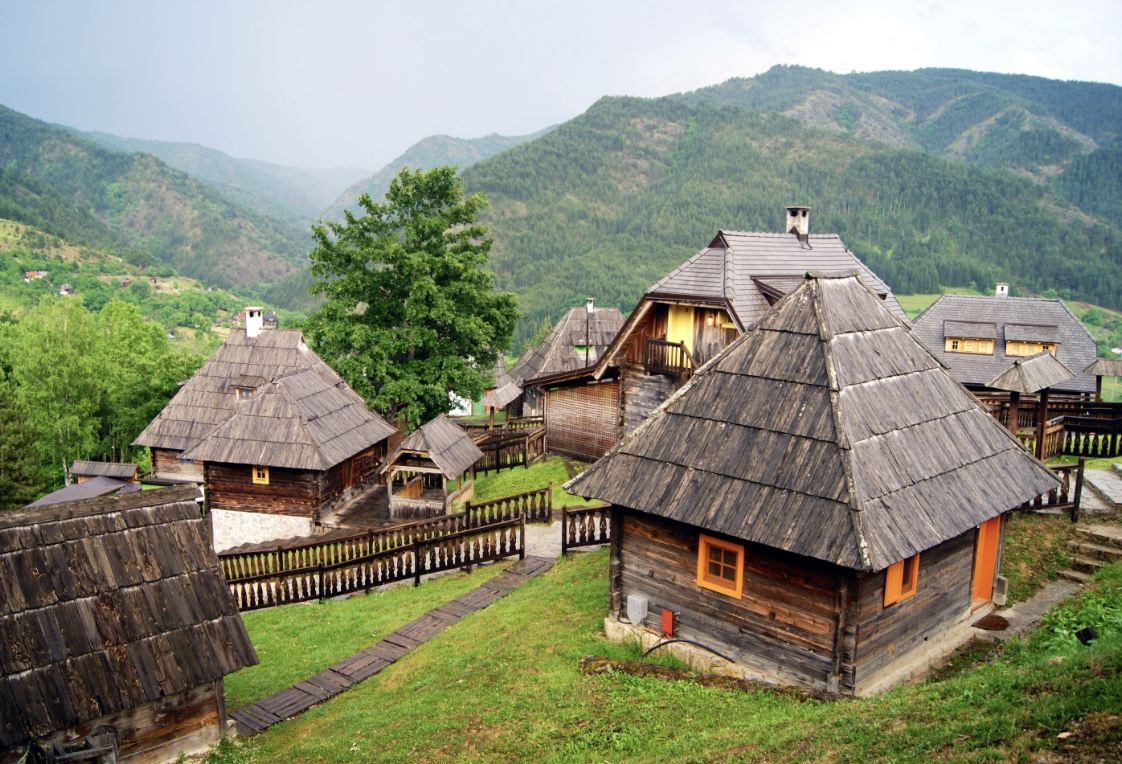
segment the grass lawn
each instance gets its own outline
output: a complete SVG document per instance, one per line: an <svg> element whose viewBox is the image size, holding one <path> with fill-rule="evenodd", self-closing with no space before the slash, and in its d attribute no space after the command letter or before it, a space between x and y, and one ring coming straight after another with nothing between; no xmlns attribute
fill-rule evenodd
<svg viewBox="0 0 1122 764"><path fill-rule="evenodd" d="M570 479L563 458L555 456L549 456L544 460L533 464L529 469L518 467L500 472L490 472L485 475L477 473L473 503L477 503L507 496L515 495L542 488L553 482L553 504L555 509L565 506L584 506L603 503L598 501L587 501L583 498L566 493L561 486ZM588 466L587 464L569 460L578 473Z"/></svg>
<svg viewBox="0 0 1122 764"><path fill-rule="evenodd" d="M1066 515L1046 515L1020 512L1011 514L1002 557L1001 573L1009 579L1009 604L1025 601L1048 582L1057 579L1057 572L1070 566L1071 558L1066 543L1075 538L1075 526Z"/></svg>
<svg viewBox="0 0 1122 764"><path fill-rule="evenodd" d="M578 671L578 659L589 654L632 658L635 651L609 645L598 636L607 607L607 551L563 559L556 568L439 635L385 671L324 704L257 737L222 745L211 762L572 762L961 762L1034 761L1039 752L1052 751L1048 761L1116 761L1122 753L1122 637L1122 564L1104 570L1083 608L1071 605L1028 642L1018 641L996 650L968 650L935 678L867 700L805 701L771 692L748 693L618 674L587 677ZM368 616L403 624L417 612L403 600L375 599ZM293 650L262 651L265 666L250 671L289 673ZM1103 638L1084 648L1065 633L1085 622L1095 624ZM249 631L255 642L278 640L273 624L249 617ZM335 651L336 636L320 629L320 618L307 618L321 651ZM427 583L410 595L424 597Z"/></svg>
<svg viewBox="0 0 1122 764"><path fill-rule="evenodd" d="M896 299L904 310L909 319L913 319L942 295L938 294L924 294L902 295L896 294ZM944 293L953 294L979 295L983 293L968 288L948 287Z"/></svg>

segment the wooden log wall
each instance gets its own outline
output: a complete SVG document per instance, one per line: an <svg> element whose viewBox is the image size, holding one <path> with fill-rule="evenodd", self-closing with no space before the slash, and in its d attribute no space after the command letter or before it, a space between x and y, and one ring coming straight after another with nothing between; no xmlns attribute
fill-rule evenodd
<svg viewBox="0 0 1122 764"><path fill-rule="evenodd" d="M596 461L617 442L619 433L619 380L612 380L599 383L559 388L547 391L546 418L549 451L587 461Z"/></svg>
<svg viewBox="0 0 1122 764"><path fill-rule="evenodd" d="M628 363L638 366L642 366L644 348L647 338L658 338L666 336L668 329L669 306L664 304L655 304L648 311L642 322L634 327L623 350L622 357L617 357L616 361L620 363Z"/></svg>
<svg viewBox="0 0 1122 764"><path fill-rule="evenodd" d="M628 435L649 416L652 411L669 397L679 387L672 377L659 374L647 374L645 370L638 366L628 365L621 369L621 395L622 429L621 437Z"/></svg>
<svg viewBox="0 0 1122 764"><path fill-rule="evenodd" d="M699 308L694 311L695 334L692 354L698 365L702 365L710 360L723 350L725 346L737 336L736 330L729 331L721 326L722 318L728 319L725 311L711 308ZM708 323L711 318L713 322L712 326Z"/></svg>
<svg viewBox="0 0 1122 764"><path fill-rule="evenodd" d="M834 668L838 576L851 574L835 566L756 545L746 545L743 596L741 600L696 586L699 531L689 526L624 510L620 543L622 599L636 595L648 598L647 627L659 631L662 608L674 611L675 635L700 642L752 669L793 685L824 692ZM842 687L852 688L853 638L842 641ZM849 591L856 592L856 580L849 582Z"/></svg>
<svg viewBox="0 0 1122 764"><path fill-rule="evenodd" d="M916 593L912 597L887 607L883 606L886 571L871 574L859 580L857 621L856 678L858 683L866 681L889 667L892 662L921 645L934 633L950 627L970 611L976 529L972 530L920 554Z"/></svg>
<svg viewBox="0 0 1122 764"><path fill-rule="evenodd" d="M269 467L269 481L267 485L252 483L252 466L214 463L207 463L205 469L208 506L210 510L218 509L315 518L320 502L320 472Z"/></svg>
<svg viewBox="0 0 1122 764"><path fill-rule="evenodd" d="M195 480L202 483L204 476L202 462L181 462L178 458L182 451L153 448L151 452L152 462L152 472L159 478Z"/></svg>

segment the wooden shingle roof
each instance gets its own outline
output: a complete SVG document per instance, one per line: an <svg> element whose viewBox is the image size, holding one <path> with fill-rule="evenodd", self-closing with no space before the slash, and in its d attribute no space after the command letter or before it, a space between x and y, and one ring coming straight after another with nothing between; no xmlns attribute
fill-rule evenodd
<svg viewBox="0 0 1122 764"><path fill-rule="evenodd" d="M1096 376L1122 376L1122 359L1097 358L1094 363L1083 370L1085 374Z"/></svg>
<svg viewBox="0 0 1122 764"><path fill-rule="evenodd" d="M574 307L567 312L538 346L529 348L509 372L510 379L520 386L532 379L586 367L584 351L575 351L576 346L584 347L587 339L590 349L588 354L589 364L594 364L603 352L612 342L626 319L618 308L594 308L594 314L586 326L586 308Z"/></svg>
<svg viewBox="0 0 1122 764"><path fill-rule="evenodd" d="M133 708L216 680L258 660L211 548L208 526L196 503L198 488L190 485L0 514L0 748L6 748L115 712Z"/></svg>
<svg viewBox="0 0 1122 764"><path fill-rule="evenodd" d="M466 432L442 414L422 425L407 436L383 463L382 472L388 471L400 457L408 453L426 454L447 479L453 479L465 472L484 455Z"/></svg>
<svg viewBox="0 0 1122 764"><path fill-rule="evenodd" d="M160 413L136 439L133 445L184 451L192 448L232 415L238 408L236 385L265 382L301 369L314 368L334 383L343 381L305 344L302 332L298 330L270 329L262 331L254 338L247 337L244 328L233 328L225 343L192 375Z"/></svg>
<svg viewBox="0 0 1122 764"><path fill-rule="evenodd" d="M489 392L481 401L482 406L502 409L517 399L522 393L522 388L511 381L500 387Z"/></svg>
<svg viewBox="0 0 1122 764"><path fill-rule="evenodd" d="M292 372L266 385L249 400L243 401L234 414L197 445L183 454L181 459L309 470L325 470L387 438L396 431L379 416L368 409L363 399L341 380L325 376L319 368Z"/></svg>
<svg viewBox="0 0 1122 764"><path fill-rule="evenodd" d="M129 463L120 463L78 460L73 463L69 470L71 475L88 477L101 476L129 479L134 478L137 470L137 465Z"/></svg>
<svg viewBox="0 0 1122 764"><path fill-rule="evenodd" d="M1097 358L1097 343L1074 314L1058 299L1004 297L944 294L916 317L913 323L916 337L939 359L949 367L954 378L963 383L982 386L1005 370L1018 356L1005 356L1006 341L1058 342L1056 356L1063 365L1076 372L1075 377L1056 388L1064 392L1092 392L1096 389L1094 377L1082 371ZM955 331L963 323L990 324L996 327L993 355L947 352L945 348L946 338L956 336L948 332L948 326Z"/></svg>
<svg viewBox="0 0 1122 764"><path fill-rule="evenodd" d="M567 491L855 569L878 570L934 546L1057 486L1057 481L915 340L909 328L871 291L853 275L842 278L810 278L704 367L680 390L599 461L565 486Z"/></svg>
<svg viewBox="0 0 1122 764"><path fill-rule="evenodd" d="M986 383L987 388L1030 394L1062 385L1075 377L1075 374L1058 361L1048 350L1026 358L1018 358L998 376Z"/></svg>
<svg viewBox="0 0 1122 764"><path fill-rule="evenodd" d="M142 490L140 486L134 483L118 480L104 476L98 476L82 482L70 485L50 493L27 505L26 508L39 507L94 498L110 494L129 493Z"/></svg>

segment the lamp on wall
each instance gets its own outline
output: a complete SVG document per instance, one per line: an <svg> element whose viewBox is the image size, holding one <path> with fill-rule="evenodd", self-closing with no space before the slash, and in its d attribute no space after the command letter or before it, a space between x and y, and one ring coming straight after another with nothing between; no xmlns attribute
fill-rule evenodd
<svg viewBox="0 0 1122 764"><path fill-rule="evenodd" d="M715 319L713 314L712 313L708 313L706 321L708 326L712 326L714 325L714 321Z"/></svg>

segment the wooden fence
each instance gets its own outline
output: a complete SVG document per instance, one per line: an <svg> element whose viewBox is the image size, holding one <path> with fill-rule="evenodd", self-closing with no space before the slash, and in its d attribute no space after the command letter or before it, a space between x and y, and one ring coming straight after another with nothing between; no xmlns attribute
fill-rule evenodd
<svg viewBox="0 0 1122 764"><path fill-rule="evenodd" d="M598 505L587 507L563 507L561 532L562 536L562 555L567 554L569 549L579 547L606 544L610 539L610 523L611 505Z"/></svg>
<svg viewBox="0 0 1122 764"><path fill-rule="evenodd" d="M1058 465L1049 467L1062 482L1061 486L1035 499L1020 506L1017 510L1030 511L1046 509L1061 510L1069 510L1072 523L1078 522L1079 510L1083 486L1085 459L1080 458L1077 464Z"/></svg>
<svg viewBox="0 0 1122 764"><path fill-rule="evenodd" d="M509 520L521 516L525 517L526 522L537 522L552 523L552 481L546 488L484 502L475 503L467 502L465 508L470 527Z"/></svg>
<svg viewBox="0 0 1122 764"><path fill-rule="evenodd" d="M343 595L413 578L415 586L419 584L422 576L513 556L524 558L525 519L519 518L426 539L416 534L410 543L331 562L260 574L226 581L240 611L245 611Z"/></svg>
<svg viewBox="0 0 1122 764"><path fill-rule="evenodd" d="M1065 437L1065 421L1067 417L1062 416L1048 420L1045 429L1043 454L1040 460L1047 461L1061 455ZM1017 436L1025 447L1031 453L1036 454L1036 441L1039 434L1037 428L1030 431L1026 430L1018 431Z"/></svg>
<svg viewBox="0 0 1122 764"><path fill-rule="evenodd" d="M647 338L644 345L643 354L643 364L649 371L674 375L686 379L698 365L691 355L684 342L673 343L666 340L654 338Z"/></svg>
<svg viewBox="0 0 1122 764"><path fill-rule="evenodd" d="M534 429L506 430L494 430L475 437L476 444L484 454L475 464L476 473L494 471L522 466L527 468L544 455L546 429L540 426Z"/></svg>
<svg viewBox="0 0 1122 764"><path fill-rule="evenodd" d="M507 418L507 420L495 423L493 432L507 431L530 430L544 426L544 418L539 416ZM485 418L480 419L477 415L470 417L461 417L449 418L472 437L485 434L492 431L489 420Z"/></svg>
<svg viewBox="0 0 1122 764"><path fill-rule="evenodd" d="M1063 455L1083 456L1094 458L1111 458L1122 455L1122 418L1107 419L1101 418L1064 416L1064 430L1062 450Z"/></svg>

